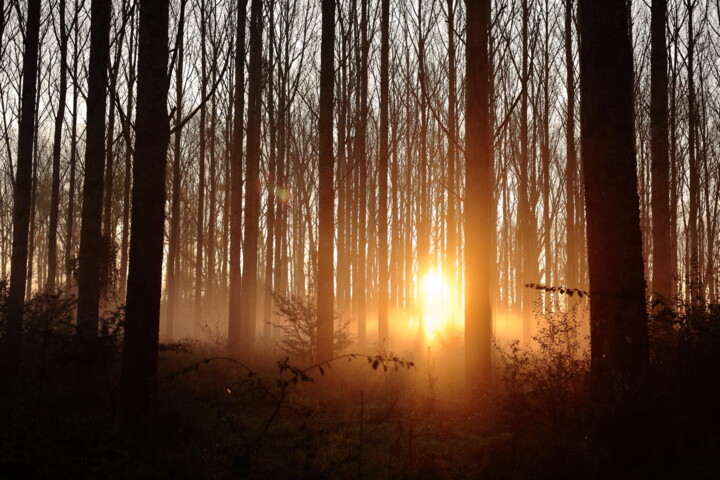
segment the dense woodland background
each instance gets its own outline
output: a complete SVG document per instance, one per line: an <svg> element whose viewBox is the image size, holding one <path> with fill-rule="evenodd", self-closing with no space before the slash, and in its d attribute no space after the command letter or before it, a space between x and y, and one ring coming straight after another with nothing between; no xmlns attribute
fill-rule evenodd
<svg viewBox="0 0 720 480"><path fill-rule="evenodd" d="M615 466L631 476L684 459L700 477L718 463L709 452L718 441L704 404L717 393L720 298L717 255L720 249L720 2L708 0L597 1L585 0L428 1L308 0L0 0L0 287L4 380L14 385L3 400L9 411L24 412L20 398L42 398L47 387L59 402L30 404L42 412L62 411L69 398L86 395L98 423L69 429L137 431L148 417L159 423L158 439L193 437L181 428L206 432L168 452L158 447L119 474L123 454L93 464L103 474L208 477L242 474L293 476L393 476L412 463L409 475L439 473L456 454L471 473L483 470L504 478L550 466L547 474L577 472L623 457ZM328 380L334 403L304 389L299 401L310 412L355 418L343 405L360 395L359 439L343 460L304 456L305 470L291 474L292 455L276 457L300 427L326 436L302 437L319 451L356 437L354 419L301 427L283 416L291 391L324 376L337 355L387 371L412 369L384 386L361 366ZM448 400L467 386L485 411L467 425L481 425L469 447L448 433L465 422L465 407ZM35 457L61 458L50 442L6 437L0 444L18 453L35 441ZM364 421L375 422L376 445L395 445L386 469L380 446L363 457ZM424 417L426 466L414 462L413 415ZM448 289L440 310L427 310L429 271ZM689 419L656 426L656 443L648 442L651 419L675 409ZM201 404L234 418L210 435ZM198 465L177 459L208 441L216 443ZM18 414L13 433L32 423L41 432L52 428L33 414ZM231 406L215 394L239 390L248 395ZM22 457L0 454L0 466L24 466ZM189 411L196 415L177 431L166 427ZM578 463L557 464L558 452L571 452ZM159 404L172 404L170 417L158 420ZM373 421L363 417L365 407L378 412ZM435 313L448 319L439 329Z"/></svg>

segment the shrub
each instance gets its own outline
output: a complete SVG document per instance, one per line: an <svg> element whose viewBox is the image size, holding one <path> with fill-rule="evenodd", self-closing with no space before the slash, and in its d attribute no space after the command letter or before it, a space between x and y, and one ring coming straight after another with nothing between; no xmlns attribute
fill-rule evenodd
<svg viewBox="0 0 720 480"><path fill-rule="evenodd" d="M494 343L500 362L497 398L503 420L515 430L536 426L543 428L556 428L568 426L570 418L583 413L581 408L587 400L590 364L589 351L582 346L578 314L576 305L564 312L554 312L538 318L538 333L533 337L539 348L521 348L519 340L512 341L506 349Z"/></svg>
<svg viewBox="0 0 720 480"><path fill-rule="evenodd" d="M279 341L280 348L292 356L306 360L314 359L316 351L317 309L315 302L308 296L303 298L295 295L285 296L273 291L272 295L275 303L276 313L285 319L283 323L273 323L273 326L282 332L282 337ZM334 349L335 353L341 352L353 343L352 338L348 330L349 322L336 313L334 321Z"/></svg>

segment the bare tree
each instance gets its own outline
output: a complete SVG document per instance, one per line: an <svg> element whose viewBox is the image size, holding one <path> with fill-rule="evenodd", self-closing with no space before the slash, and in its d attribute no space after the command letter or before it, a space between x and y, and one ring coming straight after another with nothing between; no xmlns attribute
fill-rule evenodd
<svg viewBox="0 0 720 480"><path fill-rule="evenodd" d="M85 161L85 173L83 189L82 219L79 258L78 289L78 333L87 338L94 338L97 334L101 290L100 283L101 253L102 247L101 223L102 217L105 126L105 113L107 102L107 72L109 57L109 40L111 5L110 0L93 0L91 4L91 38L87 104L87 133Z"/></svg>
<svg viewBox="0 0 720 480"><path fill-rule="evenodd" d="M246 9L247 0L237 0L236 34L235 41L235 73L234 112L231 169L230 255L229 301L228 328L228 341L230 353L237 355L245 352L241 349L246 333L241 322L241 272L240 267L242 227L242 170L244 99L244 72Z"/></svg>
<svg viewBox="0 0 720 480"><path fill-rule="evenodd" d="M317 360L325 360L333 357L334 289L334 189L333 185L334 167L333 140L334 51L335 35L335 0L322 0L321 66L320 72L319 125L320 154L319 159L319 208L318 212L319 222L317 297Z"/></svg>
<svg viewBox="0 0 720 480"><path fill-rule="evenodd" d="M169 0L142 0L140 5L138 77L135 156L133 166L132 215L127 303L122 361L120 400L121 422L131 429L156 410L158 398L157 381L158 337L162 275L165 195L166 157L170 134L167 108L168 86L168 34Z"/></svg>
<svg viewBox="0 0 720 480"><path fill-rule="evenodd" d="M492 314L491 309L491 267L495 255L491 249L494 233L490 227L494 225L493 210L494 169L492 157L493 142L489 126L489 81L490 83L488 40L490 33L490 0L474 1L466 0L467 15L466 38L467 57L466 72L466 95L465 177L466 191L475 193L466 196L464 204L465 220L465 290L466 294L465 315L465 353L466 383L472 387L488 383L492 380L491 361Z"/></svg>
<svg viewBox="0 0 720 480"><path fill-rule="evenodd" d="M11 278L7 303L7 317L4 336L6 346L7 374L12 375L16 374L21 362L22 326L27 269L28 245L33 157L33 142L36 106L37 74L41 4L40 0L29 0L27 13L25 37L25 48L23 56L23 82L21 104L21 112L18 139L17 165L14 188L12 253L11 264Z"/></svg>
<svg viewBox="0 0 720 480"><path fill-rule="evenodd" d="M648 362L648 336L636 166L633 110L633 61L629 30L628 10L624 0L601 1L579 0L581 116L581 141L584 175L591 302L591 365L594 396L615 417L602 420L610 431L639 420L647 384Z"/></svg>

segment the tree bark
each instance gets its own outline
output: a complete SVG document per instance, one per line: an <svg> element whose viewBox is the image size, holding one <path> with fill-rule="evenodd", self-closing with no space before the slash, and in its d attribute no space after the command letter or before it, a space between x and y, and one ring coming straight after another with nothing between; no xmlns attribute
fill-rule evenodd
<svg viewBox="0 0 720 480"><path fill-rule="evenodd" d="M633 108L633 62L627 6L625 0L580 0L579 7L580 30L581 144L584 169L585 199L587 219L588 265L590 278L591 354L591 380L594 396L605 413L612 415L603 427L616 432L633 430L626 424L638 421L645 400L648 370L648 335L644 291L643 264L636 166Z"/></svg>
<svg viewBox="0 0 720 480"><path fill-rule="evenodd" d="M62 130L66 108L67 86L67 54L68 34L65 21L66 9L66 0L60 0L58 7L59 23L60 63L59 96L54 129L52 175L49 227L48 232L48 273L45 288L46 292L51 292L55 289L57 274L57 235L60 198L60 164L62 136Z"/></svg>
<svg viewBox="0 0 720 480"><path fill-rule="evenodd" d="M237 0L237 12L235 50L235 83L233 132L231 170L230 255L228 347L230 354L238 356L241 352L241 344L244 334L240 318L241 303L241 280L240 259L242 235L242 167L244 103L244 73L246 10L247 0Z"/></svg>
<svg viewBox="0 0 720 480"><path fill-rule="evenodd" d="M6 344L7 375L16 375L20 365L22 349L22 325L27 272L28 238L32 181L33 147L33 138L36 106L37 74L41 4L40 0L28 0L28 4L23 61L23 83L21 105L21 112L18 135L18 151L14 190L13 217L13 236L10 283L7 302L7 317L4 337Z"/></svg>
<svg viewBox="0 0 720 480"><path fill-rule="evenodd" d="M669 159L668 86L666 32L667 0L653 0L651 7L651 90L650 123L652 167L652 242L653 273L652 283L655 300L655 312L659 313L672 306L672 298L671 294L672 276L670 236L670 208Z"/></svg>
<svg viewBox="0 0 720 480"><path fill-rule="evenodd" d="M250 56L248 68L248 115L245 196L245 219L243 241L242 302L240 313L241 323L244 333L241 339L241 355L246 356L254 351L256 328L256 313L257 257L259 222L260 195L259 171L261 152L262 75L262 50L263 28L262 0L252 0L251 7L250 46Z"/></svg>
<svg viewBox="0 0 720 480"><path fill-rule="evenodd" d="M389 344L388 302L388 175L389 139L389 0L382 0L381 9L381 54L380 77L380 144L378 172L379 198L378 224L379 244L378 251L379 273L378 286L379 290L378 307L378 342L380 346L387 348Z"/></svg>
<svg viewBox="0 0 720 480"><path fill-rule="evenodd" d="M466 176L466 192L475 192L465 197L465 213L465 365L466 384L470 387L486 386L492 379L491 358L492 313L491 308L491 269L495 256L491 248L494 232L493 192L494 188L494 168L492 158L493 141L488 127L490 118L489 105L489 83L491 79L489 68L490 0L478 1L466 0L467 17L466 38L467 51L466 76L466 134L465 138Z"/></svg>
<svg viewBox="0 0 720 480"><path fill-rule="evenodd" d="M121 422L127 427L132 427L156 411L158 402L157 377L159 316L161 295L164 225L166 159L169 136L169 119L167 109L168 87L168 34L169 0L140 0L140 6L137 108L135 153L133 166L132 219L130 246L130 256L120 393Z"/></svg>
<svg viewBox="0 0 720 480"><path fill-rule="evenodd" d="M107 101L107 77L111 4L110 0L91 0L91 38L87 104L87 133L85 163L85 178L83 188L82 218L79 259L78 304L78 334L87 339L96 337L97 332L101 290L100 279L102 239L101 228L103 197L103 185L105 126L105 113Z"/></svg>
<svg viewBox="0 0 720 480"><path fill-rule="evenodd" d="M166 326L165 335L169 341L173 338L173 334L175 315L175 310L177 306L177 279L179 271L178 262L180 227L181 170L181 149L184 91L183 85L184 79L184 51L185 13L187 0L181 0L178 21L178 30L176 44L177 50L175 80L176 105L172 173L172 193L170 211L170 232L168 252L166 287L167 293Z"/></svg>
<svg viewBox="0 0 720 480"><path fill-rule="evenodd" d="M334 303L334 268L333 264L334 250L334 193L333 178L334 170L333 137L334 42L335 38L335 0L322 0L322 18L319 117L319 208L318 212L319 222L318 272L317 285L317 360L326 360L332 358L334 353L333 343Z"/></svg>

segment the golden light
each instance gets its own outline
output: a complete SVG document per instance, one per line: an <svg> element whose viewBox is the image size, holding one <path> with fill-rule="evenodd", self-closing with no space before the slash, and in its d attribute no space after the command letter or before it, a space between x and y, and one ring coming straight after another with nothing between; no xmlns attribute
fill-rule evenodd
<svg viewBox="0 0 720 480"><path fill-rule="evenodd" d="M424 333L427 340L432 340L450 333L455 333L456 325L456 317L459 310L457 305L455 292L452 285L439 269L432 268L421 278L421 301Z"/></svg>

